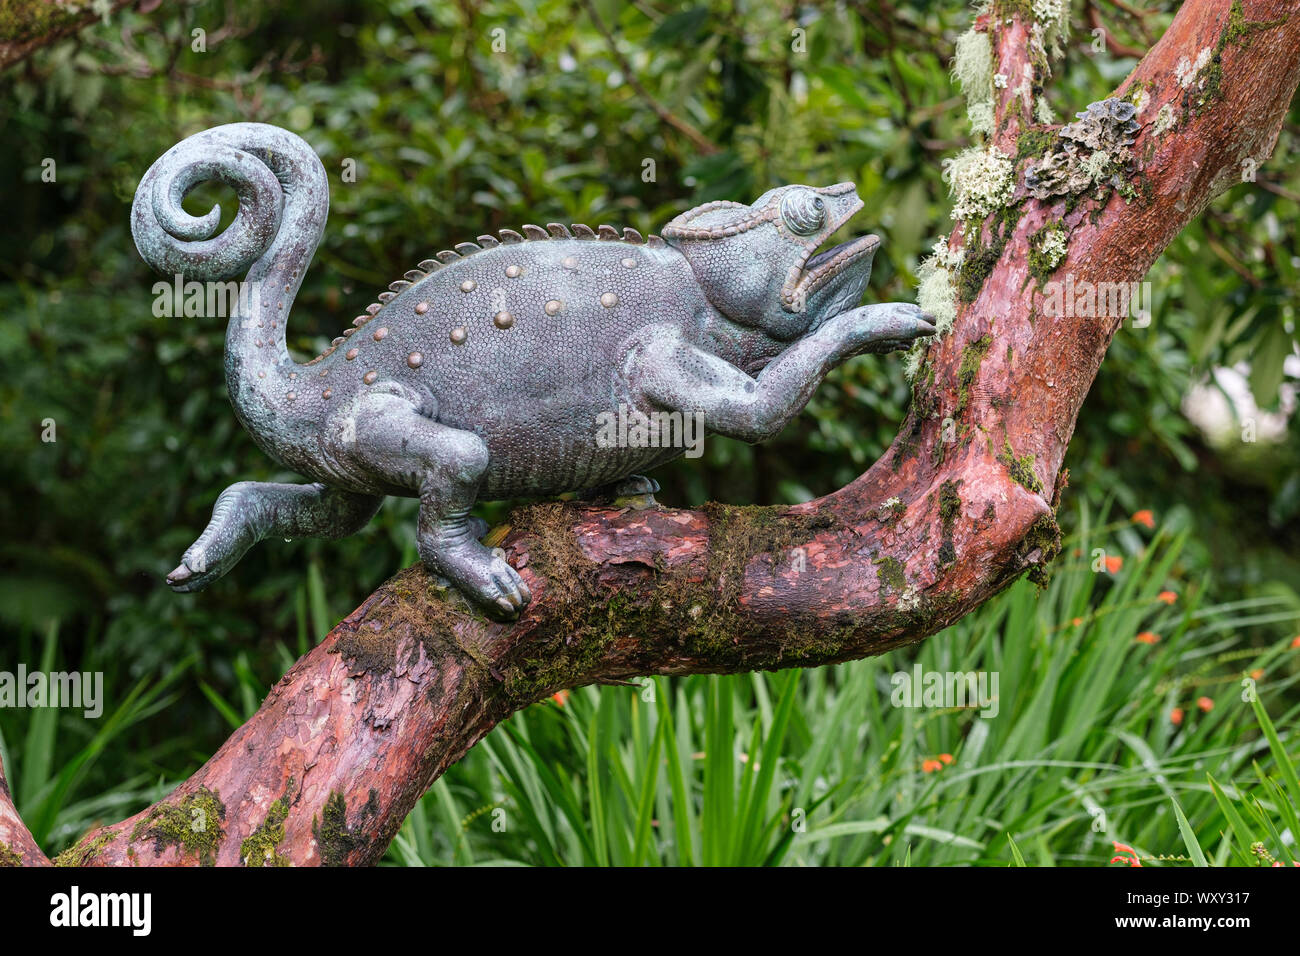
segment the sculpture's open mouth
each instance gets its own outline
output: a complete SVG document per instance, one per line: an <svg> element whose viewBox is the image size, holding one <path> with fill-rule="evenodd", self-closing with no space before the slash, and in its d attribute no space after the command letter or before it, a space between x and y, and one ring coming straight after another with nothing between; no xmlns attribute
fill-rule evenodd
<svg viewBox="0 0 1300 956"><path fill-rule="evenodd" d="M855 263L865 258L869 261L880 244L880 238L873 234L847 241L811 255L804 262L798 273L798 279L789 295L791 301L801 298L805 300L832 279L847 270Z"/></svg>
<svg viewBox="0 0 1300 956"><path fill-rule="evenodd" d="M850 264L875 250L880 244L879 236L872 234L843 242L813 255L806 263L800 285L807 285L806 292L811 292Z"/></svg>
<svg viewBox="0 0 1300 956"><path fill-rule="evenodd" d="M809 244L804 251L802 258L791 267L781 294L786 308L800 310L808 298L836 277L848 271L864 260L868 266L880 240L877 235L866 235L818 251L817 245ZM864 204L858 196L852 183L845 182L818 191L827 201L830 221L822 235L828 239L862 209Z"/></svg>

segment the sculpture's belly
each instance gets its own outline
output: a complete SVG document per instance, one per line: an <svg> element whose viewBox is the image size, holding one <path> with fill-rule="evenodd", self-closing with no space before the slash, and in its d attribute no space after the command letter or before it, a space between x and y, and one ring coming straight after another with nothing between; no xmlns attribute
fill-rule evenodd
<svg viewBox="0 0 1300 956"><path fill-rule="evenodd" d="M602 240L559 239L510 243L455 259L400 292L372 317L363 317L319 367L338 400L353 389L358 397L396 382L442 424L476 433L489 445L490 464L479 493L486 498L557 494L613 481L675 456L685 448L680 436L665 448L626 425L634 400L620 389L616 374L629 338L648 323L690 323L708 307L683 256L670 246Z"/></svg>
<svg viewBox="0 0 1300 956"><path fill-rule="evenodd" d="M557 494L607 483L675 456L683 450L679 438L675 450L641 442L637 431L618 424L637 413L633 398L620 388L616 374L627 339L647 323L687 320L704 305L687 265L672 248L593 240L549 240L510 245L476 254L445 269L402 295L430 306L414 318L429 340L419 366L401 377L430 390L440 422L477 433L487 442L492 459L479 494L485 498Z"/></svg>
<svg viewBox="0 0 1300 956"><path fill-rule="evenodd" d="M445 424L477 433L487 444L491 459L479 496L491 499L521 496L541 496L581 490L619 479L679 454L685 449L684 428L662 430L664 438L636 426L649 409L641 408L603 364L587 370L556 363L545 376L538 373L526 377L525 388L498 390L471 386L439 404L438 419Z"/></svg>
<svg viewBox="0 0 1300 956"><path fill-rule="evenodd" d="M683 449L667 449L620 446L598 447L580 438L564 436L535 446L510 445L501 450L493 451L488 471L480 488L479 499L494 500L518 497L541 497L586 490L646 471L681 454Z"/></svg>

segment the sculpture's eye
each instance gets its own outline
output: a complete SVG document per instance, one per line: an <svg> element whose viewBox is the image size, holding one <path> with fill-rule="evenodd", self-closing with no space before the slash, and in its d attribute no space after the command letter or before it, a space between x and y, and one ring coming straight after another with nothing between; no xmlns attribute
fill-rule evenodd
<svg viewBox="0 0 1300 956"><path fill-rule="evenodd" d="M788 193L781 201L781 213L785 224L796 234L806 236L818 232L825 224L826 214L824 201L818 195L806 190L798 190Z"/></svg>

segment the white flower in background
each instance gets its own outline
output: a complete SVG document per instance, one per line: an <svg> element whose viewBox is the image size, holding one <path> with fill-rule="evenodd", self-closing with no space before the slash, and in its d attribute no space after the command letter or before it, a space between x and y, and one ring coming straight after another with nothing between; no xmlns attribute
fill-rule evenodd
<svg viewBox="0 0 1300 956"><path fill-rule="evenodd" d="M1216 367L1208 380L1193 387L1184 398L1182 404L1183 413L1205 436L1208 442L1215 447L1234 446L1240 442L1242 424L1253 422L1255 440L1262 443L1274 443L1285 440L1289 418L1295 413L1298 403L1296 386L1285 381L1279 389L1279 410L1262 412L1256 403L1249 384L1250 365L1243 362L1231 367ZM1284 361L1284 370L1290 378L1300 378L1300 356L1292 354Z"/></svg>

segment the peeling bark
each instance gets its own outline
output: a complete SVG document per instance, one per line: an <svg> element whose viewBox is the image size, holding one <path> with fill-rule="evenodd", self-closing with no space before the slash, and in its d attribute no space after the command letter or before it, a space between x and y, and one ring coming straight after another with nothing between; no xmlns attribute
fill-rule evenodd
<svg viewBox="0 0 1300 956"><path fill-rule="evenodd" d="M421 568L406 569L381 587L282 678L257 713L204 766L163 801L127 820L91 833L62 860L93 865L374 864L413 805L435 779L507 715L562 688L649 674L719 673L835 663L920 641L973 610L1029 569L1042 569L1060 546L1053 513L1065 478L1061 467L1079 410L1121 319L1044 315L1042 294L1029 272L1029 237L1050 220L1069 228L1068 254L1055 273L1078 281L1139 282L1165 246L1212 198L1236 180L1244 157L1262 161L1271 151L1300 76L1300 0L1190 2L1115 95L1141 88L1148 96L1135 146L1141 184L1129 202L1112 192L1105 203L1038 203L1017 186L1018 213L995 265L959 313L953 333L933 346L914 387L912 409L891 449L859 479L825 498L792 508L650 509L551 503L519 509L499 540L532 589L534 600L514 626L487 622L437 594ZM1018 14L981 23L990 34L999 72L1019 76L1027 62L1025 25ZM1009 88L997 91L995 143L1013 155L1027 108ZM16 848L25 864L43 861L0 789L0 842ZM1204 88L1179 83L1178 65L1213 50ZM1178 124L1157 135L1153 122L1166 104L1178 113ZM988 222L960 236L960 245L990 239ZM185 833L184 822L201 818L207 830ZM943 442L945 417L956 440Z"/></svg>

